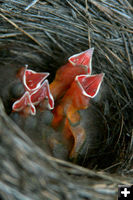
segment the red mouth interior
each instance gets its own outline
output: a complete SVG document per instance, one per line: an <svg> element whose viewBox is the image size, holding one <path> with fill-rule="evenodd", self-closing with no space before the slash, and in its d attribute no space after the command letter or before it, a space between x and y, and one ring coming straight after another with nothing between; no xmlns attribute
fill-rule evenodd
<svg viewBox="0 0 133 200"><path fill-rule="evenodd" d="M48 73L35 73L30 70L26 70L25 74L26 78L26 83L29 88L30 90L31 88L31 90L36 88L38 84L43 82L43 81L48 75Z"/></svg>
<svg viewBox="0 0 133 200"><path fill-rule="evenodd" d="M78 77L78 80L82 87L85 93L91 97L94 97L97 93L99 90L100 85L103 79L103 74L96 74L98 75L89 76L83 75Z"/></svg>
<svg viewBox="0 0 133 200"><path fill-rule="evenodd" d="M49 87L48 81L46 80L41 86L40 88L35 91L37 92L34 92L31 96L31 100L33 104L38 104L45 99L48 98L49 106L50 104L50 109L53 109L54 105L54 101L50 92Z"/></svg>
<svg viewBox="0 0 133 200"><path fill-rule="evenodd" d="M86 51L79 54L75 55L71 57L70 56L70 61L78 65L81 65L88 66L88 73L90 74L91 73L90 64L93 51L93 49L90 49Z"/></svg>

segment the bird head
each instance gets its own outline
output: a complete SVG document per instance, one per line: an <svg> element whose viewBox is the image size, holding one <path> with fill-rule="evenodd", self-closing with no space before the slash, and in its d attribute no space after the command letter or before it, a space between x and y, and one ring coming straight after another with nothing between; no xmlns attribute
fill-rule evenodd
<svg viewBox="0 0 133 200"><path fill-rule="evenodd" d="M92 68L91 64L92 60L92 56L93 54L94 48L91 48L87 50L80 53L76 54L72 56L68 59L69 63L70 63L74 66L78 66L83 67L83 66L87 68L87 73L90 74L91 74Z"/></svg>
<svg viewBox="0 0 133 200"><path fill-rule="evenodd" d="M49 73L47 72L44 73L44 72L41 73L33 71L34 70L27 69L27 66L24 72L23 79L23 83L27 91L28 90L30 92L34 91L40 87L43 82L49 75Z"/></svg>
<svg viewBox="0 0 133 200"><path fill-rule="evenodd" d="M27 90L24 94L19 100L15 101L13 105L12 106L12 110L16 112L20 112L24 114L24 115L28 115L29 114L34 115L36 114L36 110L35 107L31 101L30 95L28 91Z"/></svg>
<svg viewBox="0 0 133 200"><path fill-rule="evenodd" d="M15 102L14 103L12 107L13 111L22 112L26 112L24 111L30 108L30 111L27 112L33 115L37 114L36 113L36 109L35 106L40 104L41 103L46 99L48 99L48 107L49 109L53 109L54 107L54 100L50 92L48 80L45 80L49 74L50 73L39 73L32 70L27 69L27 65L26 67L21 69L17 75L22 82L24 86L25 90L25 92L23 96Z"/></svg>
<svg viewBox="0 0 133 200"><path fill-rule="evenodd" d="M72 56L68 59L68 63L64 65L57 70L56 75L54 81L50 84L50 88L51 92L55 99L57 99L64 95L64 93L71 85L77 75L86 74L91 74L91 65L92 57L94 49L95 48L92 48L78 54L76 54Z"/></svg>
<svg viewBox="0 0 133 200"><path fill-rule="evenodd" d="M66 93L64 97L64 102L66 97L67 101L69 101L69 99L73 99L72 100L73 107L75 107L75 110L85 109L87 108L89 104L90 98L94 98L97 94L99 91L102 81L103 81L104 73L100 73L102 74L88 75L89 74L84 75L80 75L76 76L76 77L67 93Z"/></svg>

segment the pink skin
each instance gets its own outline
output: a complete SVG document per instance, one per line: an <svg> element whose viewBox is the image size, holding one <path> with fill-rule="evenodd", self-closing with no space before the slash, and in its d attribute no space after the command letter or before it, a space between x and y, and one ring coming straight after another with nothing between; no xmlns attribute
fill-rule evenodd
<svg viewBox="0 0 133 200"><path fill-rule="evenodd" d="M22 112L24 109L25 111L27 107L30 107L30 114L35 115L36 113L36 109L34 105L38 105L40 103L45 99L48 99L48 105L49 109L53 109L54 107L54 100L50 92L48 80L45 80L49 74L50 73L38 73L32 70L27 70L27 65L23 70L19 77L23 82L26 91L22 97L14 103L12 107L13 111Z"/></svg>
<svg viewBox="0 0 133 200"><path fill-rule="evenodd" d="M74 112L72 112L72 106L69 110L68 108L67 117L68 120L69 118L68 126L68 130L72 132L71 133L73 136L74 140L74 144L70 153L70 157L73 158L77 156L77 152L79 151L85 140L86 136L85 130L80 123L76 126L72 126L71 123L73 123L73 118L78 120L79 122L80 120L80 116L77 111L81 109L84 109L88 107L89 105L90 98L94 98L98 93L102 82L103 80L104 75L102 72L101 74L91 75L80 75L75 78L75 85L77 82L77 92L75 86L75 98L73 98L73 102L75 109L75 111L73 107ZM79 95L78 99L76 99L76 96L78 93ZM79 98L80 100L80 101L78 100Z"/></svg>
<svg viewBox="0 0 133 200"><path fill-rule="evenodd" d="M81 75L77 76L71 85L71 86L67 91L61 101L60 104L57 105L53 111L54 117L52 124L53 128L57 129L63 121L65 118L65 127L63 130L64 136L67 140L68 138L68 143L71 144L71 136L73 137L74 141L70 154L71 159L72 158L76 157L77 153L81 147L84 142L86 137L86 133L84 128L82 126L80 114L78 112L79 110L88 108L90 104L90 99L95 97L98 94L104 75L102 72L101 74L91 75Z"/></svg>
<svg viewBox="0 0 133 200"><path fill-rule="evenodd" d="M101 74L91 75L81 75L77 76L71 85L71 86L67 91L61 101L60 104L57 105L53 111L54 115L53 124L54 127L57 127L64 117L64 116L68 118L71 122L74 121L74 123L79 120L79 116L77 111L82 109L86 109L89 105L90 98L94 98L97 94L100 88L101 84L103 80L104 75L102 72Z"/></svg>
<svg viewBox="0 0 133 200"><path fill-rule="evenodd" d="M13 105L13 110L18 111L25 109L26 105L27 105L28 107L31 102L31 107L32 109L31 114L34 114L35 112L35 107L33 108L34 105L37 105L45 99L48 99L48 105L49 109L53 109L54 107L54 101L53 97L50 92L49 85L47 80L45 80L49 74L50 73L38 73L32 70L28 70L27 67L29 66L26 66L22 71L19 75L20 81L21 79L25 87L26 93L27 94L24 94L20 100L16 101ZM91 73L91 64L92 56L94 49L94 47L83 52L74 55L69 58L69 65L77 66L81 66L83 65L87 69L86 73L89 74ZM78 78L77 79L81 80L81 76L83 76L84 75L80 75L76 77Z"/></svg>
<svg viewBox="0 0 133 200"><path fill-rule="evenodd" d="M50 89L53 96L55 100L57 100L64 95L64 94L70 87L72 83L77 75L86 74L91 74L92 67L91 66L92 57L94 49L95 48L92 48L78 54L76 54L72 56L68 59L68 63L64 65L57 70L56 75L54 80L50 85Z"/></svg>

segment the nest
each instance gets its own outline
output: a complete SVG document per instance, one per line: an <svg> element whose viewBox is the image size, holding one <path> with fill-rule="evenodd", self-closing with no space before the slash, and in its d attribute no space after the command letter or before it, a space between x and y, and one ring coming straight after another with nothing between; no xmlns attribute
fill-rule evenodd
<svg viewBox="0 0 133 200"><path fill-rule="evenodd" d="M0 139L1 143L0 152L1 157L0 170L0 198L3 199L65 199L114 199L117 194L117 184L131 184L131 178L127 177L132 174L132 155L133 151L132 118L133 109L132 111L133 87L132 83L133 67L133 21L132 17L133 13L133 8L127 0L115 1L117 0L103 1L80 0L74 1L70 0L60 1L45 1L41 0L37 1L26 0L22 1L5 0L0 2L0 55L1 53L0 62L0 89L2 100L4 104L0 103ZM91 162L91 169L87 169L77 165L61 160L52 157L42 150L12 121L8 115L8 110L11 106L9 102L9 98L5 99L5 89L8 97L8 86L13 80L13 74L16 69L27 64L33 69L37 71L48 71L51 75L49 81L52 81L58 68L67 61L68 57L89 48L90 46L95 48L93 59L93 72L96 73L104 72L107 89L107 93L102 101L101 106L103 116L106 121L107 133L105 144L100 151ZM115 175L108 174L115 171Z"/></svg>

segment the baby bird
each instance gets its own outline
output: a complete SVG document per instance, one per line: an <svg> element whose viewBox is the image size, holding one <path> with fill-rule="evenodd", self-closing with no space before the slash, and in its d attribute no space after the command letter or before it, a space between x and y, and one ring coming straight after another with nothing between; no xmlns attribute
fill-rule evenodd
<svg viewBox="0 0 133 200"><path fill-rule="evenodd" d="M53 125L55 128L66 115L71 122L72 123L76 123L78 120L79 122L79 116L77 112L77 111L82 109L86 109L89 105L90 98L94 98L97 94L100 88L100 86L103 80L104 75L102 72L101 74L91 75L81 75L77 76L71 85L71 87L67 91L61 101L55 108L53 111L54 115Z"/></svg>
<svg viewBox="0 0 133 200"><path fill-rule="evenodd" d="M92 57L94 49L95 48L91 48L87 50L78 54L72 56L68 59L68 63L65 65L61 67L57 70L56 75L54 80L50 85L50 90L54 98L54 100L58 100L59 98L63 96L66 91L71 85L74 79L77 75L84 74L91 74L91 65Z"/></svg>
<svg viewBox="0 0 133 200"><path fill-rule="evenodd" d="M101 74L91 75L82 75L76 76L76 77L71 86L67 91L64 96L60 102L55 108L53 111L54 117L53 122L52 120L52 125L56 130L61 129L62 126L64 126L63 133L67 140L68 137L69 142L73 137L73 145L70 152L70 158L76 158L79 151L81 147L84 143L85 142L86 134L85 128L82 126L82 122L79 110L87 109L88 108L90 103L90 99L95 97L97 94L100 88L104 75L102 72Z"/></svg>
<svg viewBox="0 0 133 200"><path fill-rule="evenodd" d="M33 71L34 70L27 69L27 65L24 69L24 67L21 68L17 74L17 76L21 81L25 89L25 92L23 96L13 103L12 109L15 111L20 112L20 114L24 114L25 116L30 115L28 114L34 115L36 114L36 110L35 106L39 106L38 105L42 108L43 111L46 100L45 102L45 100L48 99L48 107L49 109L53 109L54 105L54 100L50 92L48 80L46 80L46 79L49 74L50 73L45 72L41 72L41 73Z"/></svg>

